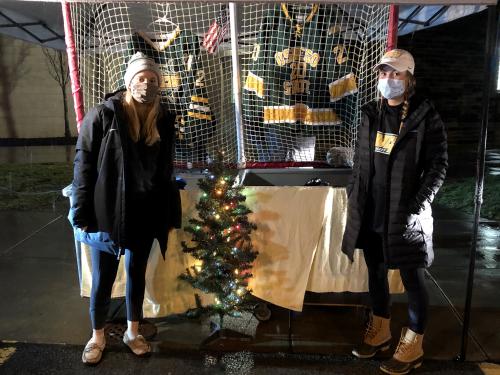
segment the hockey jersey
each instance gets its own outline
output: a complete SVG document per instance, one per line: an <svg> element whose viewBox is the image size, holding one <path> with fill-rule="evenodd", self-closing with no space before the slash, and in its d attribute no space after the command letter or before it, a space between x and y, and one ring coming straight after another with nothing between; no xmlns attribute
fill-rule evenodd
<svg viewBox="0 0 500 375"><path fill-rule="evenodd" d="M200 62L200 44L197 36L187 31L182 31L178 28L171 33L154 39L144 32L137 32L132 36L131 49L131 54L140 51L152 58L158 63L162 74L160 85L162 97L172 111L177 113L176 125L177 129L176 158L180 160L191 161L205 161L206 145L215 132L216 122L208 100L205 78L205 73Z"/></svg>
<svg viewBox="0 0 500 375"><path fill-rule="evenodd" d="M342 123L342 101L346 97L355 95L358 91L356 73L352 58L353 50L352 41L346 42L343 37L347 24L347 16L335 5L283 4L273 7L263 18L244 84L243 97L243 113L247 134L255 136L260 161L275 160L284 160L286 151L282 145L286 143L283 138L299 134L317 136L317 143L326 142L332 137L331 133L339 129L334 126ZM325 144L323 148L328 150L329 146Z"/></svg>

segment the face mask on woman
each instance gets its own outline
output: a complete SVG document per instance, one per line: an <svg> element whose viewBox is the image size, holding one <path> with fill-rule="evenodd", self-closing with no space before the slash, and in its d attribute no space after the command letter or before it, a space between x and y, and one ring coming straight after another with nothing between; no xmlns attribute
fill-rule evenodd
<svg viewBox="0 0 500 375"><path fill-rule="evenodd" d="M131 90L132 96L137 102L142 103L151 103L155 98L158 92L159 86L154 83L139 82L131 84Z"/></svg>
<svg viewBox="0 0 500 375"><path fill-rule="evenodd" d="M405 81L403 80L390 79L386 78L381 78L383 79L379 79L377 87L385 99L391 99L399 97L403 95L405 91Z"/></svg>

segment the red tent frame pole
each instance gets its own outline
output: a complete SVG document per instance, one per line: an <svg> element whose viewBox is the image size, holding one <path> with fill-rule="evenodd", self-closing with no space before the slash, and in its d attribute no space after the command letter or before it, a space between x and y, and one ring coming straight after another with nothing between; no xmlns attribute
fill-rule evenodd
<svg viewBox="0 0 500 375"><path fill-rule="evenodd" d="M388 24L387 50L391 50L397 48L398 29L399 13L399 5L390 5L389 19Z"/></svg>
<svg viewBox="0 0 500 375"><path fill-rule="evenodd" d="M62 0L61 3L64 23L65 39L71 83L72 92L78 132L79 132L84 115L83 97L80 83L78 65L78 60L77 56L73 30L71 19L71 13L70 4L64 0Z"/></svg>

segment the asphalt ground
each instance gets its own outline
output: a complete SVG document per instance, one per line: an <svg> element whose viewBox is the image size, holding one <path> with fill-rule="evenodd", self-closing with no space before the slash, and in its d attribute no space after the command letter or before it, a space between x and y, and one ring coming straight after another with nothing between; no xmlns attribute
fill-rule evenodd
<svg viewBox="0 0 500 375"><path fill-rule="evenodd" d="M199 346L206 336L198 322L170 318L153 322L159 332L154 339L154 352L148 359L135 358L123 345L115 344L107 347L102 363L95 367L87 367L81 363L81 353L90 333L88 317L88 300L79 297L72 233L66 218L67 206L50 212L1 212L0 218L0 341L0 370L0 374L75 374L97 372L104 374L332 374L379 374L379 360L361 361L347 354L362 335L363 313L360 309L339 308L332 306L309 306L301 313L291 313L274 306L271 321L255 323L255 337L251 342L224 346L223 350L208 352ZM467 359L472 362L454 362L459 349L472 225L470 217L459 212L435 208L435 236L436 260L427 278L431 299L430 325L424 344L426 355L424 365L414 374L475 374L500 375L499 367L484 362L500 362L500 299L498 295L500 284L500 227L499 223L482 220L479 233L476 275ZM406 321L406 300L403 296L395 299L393 337L399 337L399 331Z"/></svg>
<svg viewBox="0 0 500 375"><path fill-rule="evenodd" d="M137 358L125 348L114 347L105 350L102 361L96 366L87 366L80 361L83 346L76 345L54 344L4 343L0 343L0 374L10 374L14 375L31 374L43 375L47 374L115 374L119 375L134 374L162 375L215 374L247 375L251 374L294 375L337 374L341 375L358 374L368 375L381 373L379 369L380 360L359 360L349 356L288 354L284 353L264 353L238 352L218 353L179 351L170 353L156 352L145 358ZM413 374L455 374L480 375L485 373L477 363L428 360Z"/></svg>

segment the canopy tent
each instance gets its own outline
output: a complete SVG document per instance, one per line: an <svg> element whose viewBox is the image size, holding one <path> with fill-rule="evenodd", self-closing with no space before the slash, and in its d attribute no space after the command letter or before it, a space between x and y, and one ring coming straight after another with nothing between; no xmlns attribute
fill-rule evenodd
<svg viewBox="0 0 500 375"><path fill-rule="evenodd" d="M45 3L39 2L31 2L6 0L0 3L0 33L6 35L29 42L36 43L47 47L61 50L65 50L63 18L60 3L54 2L49 2Z"/></svg>
<svg viewBox="0 0 500 375"><path fill-rule="evenodd" d="M29 42L36 43L53 49L65 50L63 19L60 2L52 1L45 2L35 1L5 0L0 3L0 33ZM456 0L452 2L441 1L442 5L401 5L399 11L398 35L403 35L427 28L432 27L484 10L485 6L480 4L474 5L453 5L460 1ZM475 1L469 0L469 4Z"/></svg>

